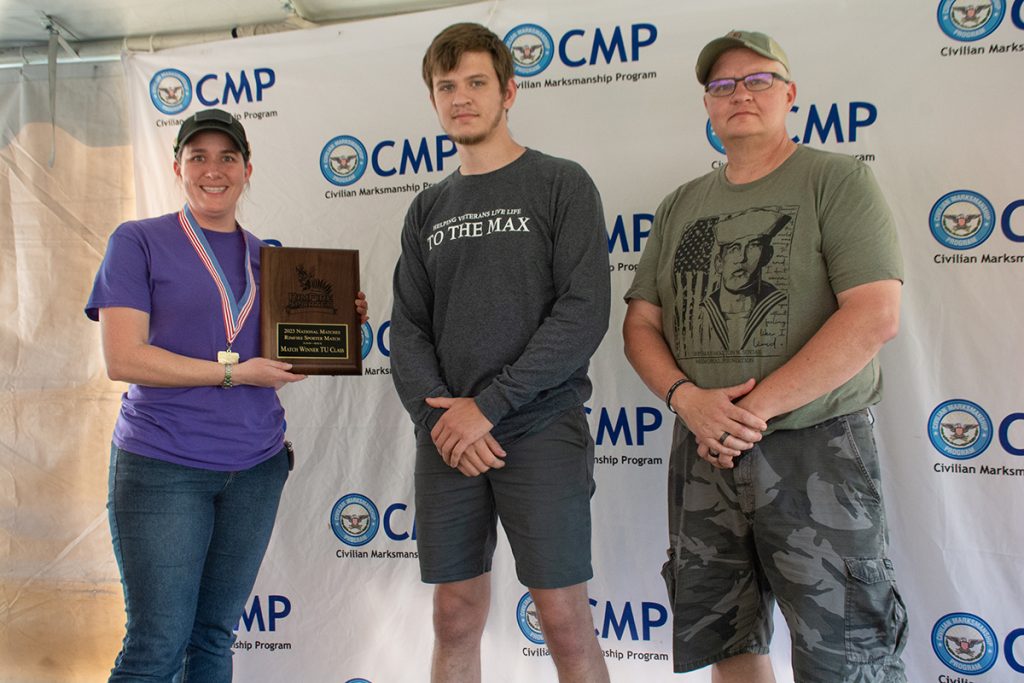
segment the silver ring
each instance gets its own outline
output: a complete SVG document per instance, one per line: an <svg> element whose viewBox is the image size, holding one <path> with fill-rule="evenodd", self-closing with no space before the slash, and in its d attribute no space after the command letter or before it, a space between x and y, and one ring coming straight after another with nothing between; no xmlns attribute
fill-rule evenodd
<svg viewBox="0 0 1024 683"><path fill-rule="evenodd" d="M732 435L726 431L724 431L718 440L720 444L724 445L725 441Z"/></svg>

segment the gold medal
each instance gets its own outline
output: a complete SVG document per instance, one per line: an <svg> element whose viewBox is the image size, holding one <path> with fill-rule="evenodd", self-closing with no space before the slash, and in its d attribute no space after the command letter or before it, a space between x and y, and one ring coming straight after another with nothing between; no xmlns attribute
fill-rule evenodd
<svg viewBox="0 0 1024 683"><path fill-rule="evenodd" d="M217 358L218 363L225 365L229 364L233 365L238 363L240 358L238 353L229 350L227 351L219 351Z"/></svg>

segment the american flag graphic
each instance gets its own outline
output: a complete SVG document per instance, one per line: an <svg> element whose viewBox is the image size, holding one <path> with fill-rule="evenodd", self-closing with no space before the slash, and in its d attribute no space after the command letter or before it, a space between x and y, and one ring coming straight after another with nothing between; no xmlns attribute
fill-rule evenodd
<svg viewBox="0 0 1024 683"><path fill-rule="evenodd" d="M722 216L712 216L698 219L684 230L675 253L673 265L673 291L675 298L681 305L675 307L674 327L673 331L676 342L675 348L679 350L682 357L690 356L698 349L707 347L699 341L707 338L708 330L701 330L702 319L699 313L699 304L716 284L710 281L710 264L715 242L713 228Z"/></svg>

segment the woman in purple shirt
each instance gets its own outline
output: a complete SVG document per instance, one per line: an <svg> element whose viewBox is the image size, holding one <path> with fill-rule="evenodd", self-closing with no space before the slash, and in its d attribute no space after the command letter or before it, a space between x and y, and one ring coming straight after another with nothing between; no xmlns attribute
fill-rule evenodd
<svg viewBox="0 0 1024 683"><path fill-rule="evenodd" d="M114 431L110 464L108 511L113 543L125 594L127 631L109 681L181 681L185 683L219 683L231 681L233 632L254 583L271 534L281 492L291 464L284 438L284 413L275 390L305 377L290 371L292 365L259 357L259 240L235 222L237 203L251 175L250 149L244 127L227 112L211 108L185 119L176 138L173 167L188 200L181 212L122 224L112 235L85 312L99 322L109 378L130 383ZM361 292L355 306L365 321L366 301Z"/></svg>

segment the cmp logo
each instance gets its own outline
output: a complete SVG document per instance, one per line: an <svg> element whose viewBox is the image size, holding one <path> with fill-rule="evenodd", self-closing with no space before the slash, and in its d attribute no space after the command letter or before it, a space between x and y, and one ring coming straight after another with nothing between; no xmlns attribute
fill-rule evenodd
<svg viewBox="0 0 1024 683"><path fill-rule="evenodd" d="M706 135L709 142L715 150L722 154L726 153L725 147L713 129L709 118L706 125Z"/></svg>
<svg viewBox="0 0 1024 683"><path fill-rule="evenodd" d="M361 326L360 330L361 334L361 354L362 360L366 358L372 349L374 336L372 329L368 322L364 322Z"/></svg>
<svg viewBox="0 0 1024 683"><path fill-rule="evenodd" d="M390 339L389 332L392 321L389 320L381 322L375 334L369 323L364 323L361 327L361 348L362 358L366 359L373 349L375 341L379 354L386 358L390 358L390 349L389 345Z"/></svg>
<svg viewBox="0 0 1024 683"><path fill-rule="evenodd" d="M963 42L977 41L991 34L1001 23L1005 14L1005 0L991 0L987 2L976 0L943 0L939 3L937 16L939 25L945 34L951 38Z"/></svg>
<svg viewBox="0 0 1024 683"><path fill-rule="evenodd" d="M980 455L990 444L992 437L992 423L987 413L978 405L970 401L956 399L944 402L934 409L929 418L929 437L934 447L947 457L957 460L967 460Z"/></svg>
<svg viewBox="0 0 1024 683"><path fill-rule="evenodd" d="M337 186L348 186L358 181L365 172L367 165L367 154L365 146L357 138L346 135L341 135L330 140L323 148L320 155L320 165L322 174L328 181Z"/></svg>
<svg viewBox="0 0 1024 683"><path fill-rule="evenodd" d="M503 39L512 54L515 75L523 77L533 76L542 72L549 66L554 56L554 44L550 33L541 26L534 24L521 24L510 30Z"/></svg>
<svg viewBox="0 0 1024 683"><path fill-rule="evenodd" d="M283 620L290 615L292 608L292 601L284 595L271 595L267 596L253 595L248 609L244 608L234 631L242 631L251 632L255 630L259 632L277 632L277 622Z"/></svg>
<svg viewBox="0 0 1024 683"><path fill-rule="evenodd" d="M968 190L958 190L946 194L933 205L930 215L930 226L933 237L941 244L954 250L964 250L976 247L989 238L995 226L995 212L991 203L981 194Z"/></svg>
<svg viewBox="0 0 1024 683"><path fill-rule="evenodd" d="M814 142L843 144L856 142L863 129L874 125L878 120L878 107L874 103L863 101L851 101L844 105L838 102L826 103L815 103L805 107L801 105L793 105L789 112L801 117L793 121L798 132L790 139L799 144L806 144ZM721 153L726 152L711 127L709 120L705 127L706 136L712 147Z"/></svg>
<svg viewBox="0 0 1024 683"><path fill-rule="evenodd" d="M531 594L527 591L519 601L516 612L518 625L522 633L530 642L540 645L545 643L536 607Z"/></svg>
<svg viewBox="0 0 1024 683"><path fill-rule="evenodd" d="M950 613L939 619L932 631L932 646L936 655L948 668L959 673L975 675L983 673L992 668L998 658L998 643L994 630L982 619L970 613Z"/></svg>
<svg viewBox="0 0 1024 683"><path fill-rule="evenodd" d="M177 69L169 68L157 72L151 79L149 86L150 94L153 105L161 112L168 115L178 114L187 108L191 102L193 94L192 82L185 73Z"/></svg>
<svg viewBox="0 0 1024 683"><path fill-rule="evenodd" d="M331 514L331 527L337 538L347 545L355 547L363 546L374 538L379 528L380 520L378 511L374 503L368 498L360 494L351 493L342 497L334 504Z"/></svg>

